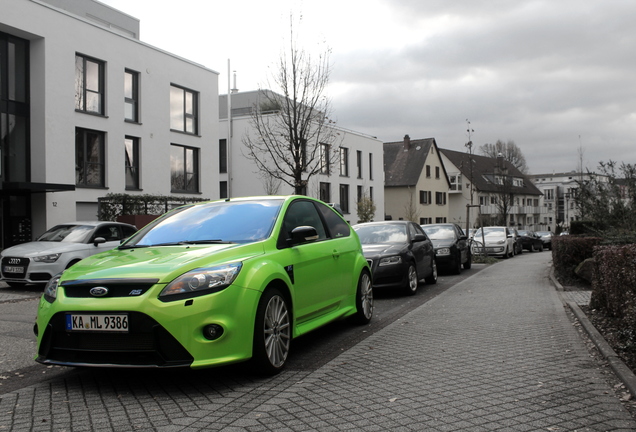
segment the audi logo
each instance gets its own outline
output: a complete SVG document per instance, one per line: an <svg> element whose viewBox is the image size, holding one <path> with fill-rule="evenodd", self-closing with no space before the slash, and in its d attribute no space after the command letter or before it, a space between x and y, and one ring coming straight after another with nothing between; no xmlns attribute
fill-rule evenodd
<svg viewBox="0 0 636 432"><path fill-rule="evenodd" d="M9 264L20 264L20 259L18 258L9 258Z"/></svg>

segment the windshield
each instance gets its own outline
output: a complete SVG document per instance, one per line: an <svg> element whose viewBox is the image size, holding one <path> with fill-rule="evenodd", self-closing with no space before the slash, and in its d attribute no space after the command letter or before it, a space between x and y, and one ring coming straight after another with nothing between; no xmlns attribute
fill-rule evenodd
<svg viewBox="0 0 636 432"><path fill-rule="evenodd" d="M505 236L505 229L500 227L482 227L484 228L479 228L476 232L474 236L475 238L479 238L482 234L482 229L483 231L483 235L487 237L490 236L494 237L498 236L503 237Z"/></svg>
<svg viewBox="0 0 636 432"><path fill-rule="evenodd" d="M455 238L455 231L452 227L448 226L428 226L424 225L422 227L431 240L446 240Z"/></svg>
<svg viewBox="0 0 636 432"><path fill-rule="evenodd" d="M518 230L518 234L521 236L530 236L530 233L529 232L524 230L520 230L519 232Z"/></svg>
<svg viewBox="0 0 636 432"><path fill-rule="evenodd" d="M269 237L283 201L273 199L260 201L228 201L214 202L180 208L160 219L146 228L122 246L126 247L198 243L247 243L259 241Z"/></svg>
<svg viewBox="0 0 636 432"><path fill-rule="evenodd" d="M375 244L398 243L403 243L407 242L406 225L399 224L387 224L383 225L376 225L358 226L354 228L359 237L362 244Z"/></svg>
<svg viewBox="0 0 636 432"><path fill-rule="evenodd" d="M65 242L72 243L84 243L90 235L94 228L93 226L83 225L59 225L50 229L35 240L38 241Z"/></svg>

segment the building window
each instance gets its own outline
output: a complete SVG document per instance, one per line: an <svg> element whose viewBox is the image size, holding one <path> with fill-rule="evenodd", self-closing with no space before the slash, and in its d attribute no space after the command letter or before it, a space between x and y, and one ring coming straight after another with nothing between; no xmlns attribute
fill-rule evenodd
<svg viewBox="0 0 636 432"><path fill-rule="evenodd" d="M431 191L421 191L419 192L420 196L420 204L430 204L431 202L431 195L432 195Z"/></svg>
<svg viewBox="0 0 636 432"><path fill-rule="evenodd" d="M421 225L426 224L431 224L432 222L432 218L430 217L423 217L421 218L420 219L420 223Z"/></svg>
<svg viewBox="0 0 636 432"><path fill-rule="evenodd" d="M320 173L328 175L330 171L329 170L329 160L330 162L329 145L327 144L320 144Z"/></svg>
<svg viewBox="0 0 636 432"><path fill-rule="evenodd" d="M136 190L140 189L139 174L139 138L126 136L125 139L125 167L126 189Z"/></svg>
<svg viewBox="0 0 636 432"><path fill-rule="evenodd" d="M479 196L479 204L482 205L486 205L487 201L487 197L485 196Z"/></svg>
<svg viewBox="0 0 636 432"><path fill-rule="evenodd" d="M373 180L373 172L372 168L373 164L373 155L371 152L369 155L369 179L372 180Z"/></svg>
<svg viewBox="0 0 636 432"><path fill-rule="evenodd" d="M190 90L173 85L170 86L170 126L171 130L179 131L191 134L198 134L198 93Z"/></svg>
<svg viewBox="0 0 636 432"><path fill-rule="evenodd" d="M228 185L227 181L221 181L219 185L220 187L220 197L221 199L226 198L228 198Z"/></svg>
<svg viewBox="0 0 636 432"><path fill-rule="evenodd" d="M369 198L372 202L373 200L373 187L369 187Z"/></svg>
<svg viewBox="0 0 636 432"><path fill-rule="evenodd" d="M362 178L362 151L357 151L356 155L357 167L357 178L360 179Z"/></svg>
<svg viewBox="0 0 636 432"><path fill-rule="evenodd" d="M347 176L349 175L348 164L348 148L345 148L341 147L340 150L340 175L343 176Z"/></svg>
<svg viewBox="0 0 636 432"><path fill-rule="evenodd" d="M436 223L445 223L447 222L447 218L445 217L436 217L435 222Z"/></svg>
<svg viewBox="0 0 636 432"><path fill-rule="evenodd" d="M436 192L436 204L439 205L445 205L446 203L446 193L444 192Z"/></svg>
<svg viewBox="0 0 636 432"><path fill-rule="evenodd" d="M330 183L322 182L320 184L320 200L327 203L331 202L331 198Z"/></svg>
<svg viewBox="0 0 636 432"><path fill-rule="evenodd" d="M340 205L341 209L344 214L348 214L349 212L349 185L341 184L340 187Z"/></svg>
<svg viewBox="0 0 636 432"><path fill-rule="evenodd" d="M227 140L225 139L220 139L219 142L219 172L222 173L227 173Z"/></svg>
<svg viewBox="0 0 636 432"><path fill-rule="evenodd" d="M438 179L440 178L440 167L436 166L435 169L435 178Z"/></svg>
<svg viewBox="0 0 636 432"><path fill-rule="evenodd" d="M96 114L104 115L104 62L77 54L75 61L75 109L79 111Z"/></svg>
<svg viewBox="0 0 636 432"><path fill-rule="evenodd" d="M199 192L198 166L199 162L199 158L198 149L174 144L171 147L170 165L171 163L171 188L172 192L184 192L195 193Z"/></svg>
<svg viewBox="0 0 636 432"><path fill-rule="evenodd" d="M462 191L461 174L457 174L455 175L450 175L449 178L450 186L450 190Z"/></svg>
<svg viewBox="0 0 636 432"><path fill-rule="evenodd" d="M75 142L76 154L76 185L87 187L105 187L105 163L104 148L105 134L102 132L80 128L76 128L76 138Z"/></svg>
<svg viewBox="0 0 636 432"><path fill-rule="evenodd" d="M364 193L363 186L357 186L357 202L359 203L362 199L364 195Z"/></svg>
<svg viewBox="0 0 636 432"><path fill-rule="evenodd" d="M125 70L124 86L125 104L125 120L132 122L139 122L138 108L139 104L139 73L129 70Z"/></svg>
<svg viewBox="0 0 636 432"><path fill-rule="evenodd" d="M431 177L431 169L430 165L426 165L426 177L429 178Z"/></svg>

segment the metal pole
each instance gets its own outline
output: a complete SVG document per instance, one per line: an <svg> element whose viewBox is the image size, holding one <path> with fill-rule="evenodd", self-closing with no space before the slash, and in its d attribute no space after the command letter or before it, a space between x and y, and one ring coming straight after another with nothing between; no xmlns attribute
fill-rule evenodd
<svg viewBox="0 0 636 432"><path fill-rule="evenodd" d="M231 86L230 59L228 59L228 75L227 98L227 138L226 142L227 150L226 148L227 160L227 198L232 198L232 121Z"/></svg>

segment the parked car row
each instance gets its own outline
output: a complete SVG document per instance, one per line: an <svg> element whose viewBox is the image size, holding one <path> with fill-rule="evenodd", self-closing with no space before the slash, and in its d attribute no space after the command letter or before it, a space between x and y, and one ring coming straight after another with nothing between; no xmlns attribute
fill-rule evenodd
<svg viewBox="0 0 636 432"><path fill-rule="evenodd" d="M532 252L538 251L541 252L546 248L551 249L551 231L539 233L529 230L519 230L502 226L484 227L477 229L472 239L472 249L473 253L485 253L492 256L498 256L504 258L508 258L520 254L525 250Z"/></svg>

